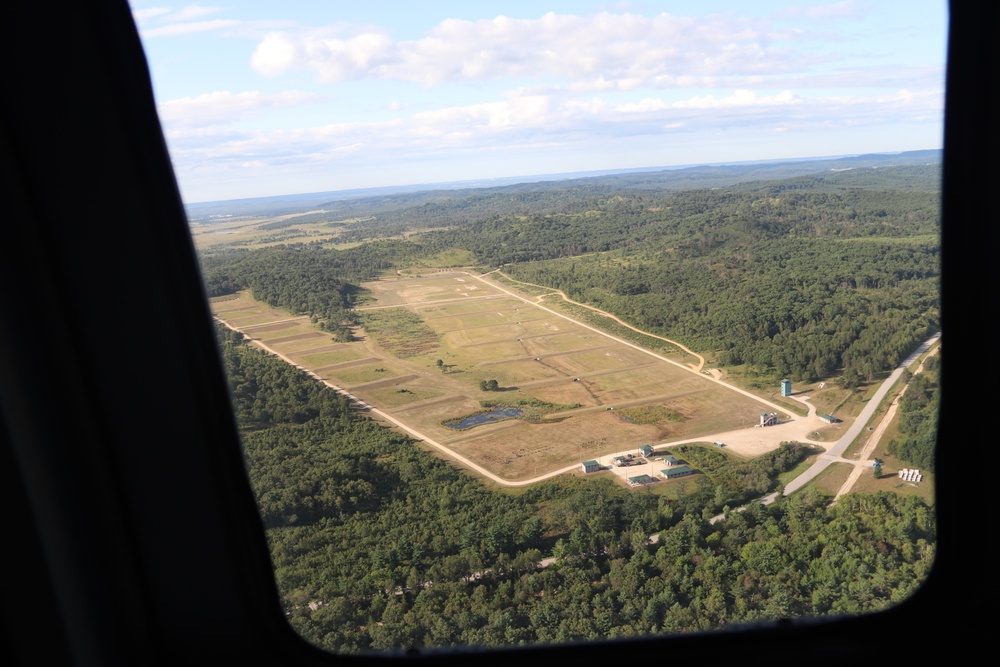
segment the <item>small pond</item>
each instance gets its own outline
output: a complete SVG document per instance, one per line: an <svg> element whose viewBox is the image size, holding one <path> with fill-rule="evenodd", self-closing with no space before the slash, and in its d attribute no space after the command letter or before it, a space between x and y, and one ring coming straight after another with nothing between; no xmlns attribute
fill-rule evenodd
<svg viewBox="0 0 1000 667"><path fill-rule="evenodd" d="M515 407L501 406L488 411L478 413L459 419L453 419L442 422L445 427L455 430L463 430L485 424L492 423L519 417L523 413L523 408Z"/></svg>

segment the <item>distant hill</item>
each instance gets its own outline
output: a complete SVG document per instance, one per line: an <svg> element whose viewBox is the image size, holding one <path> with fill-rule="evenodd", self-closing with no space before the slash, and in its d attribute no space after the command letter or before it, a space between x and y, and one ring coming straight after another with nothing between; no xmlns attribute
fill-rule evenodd
<svg viewBox="0 0 1000 667"><path fill-rule="evenodd" d="M935 149L894 153L885 153L845 156L625 169L523 176L497 179L483 179L442 183L355 189L195 203L185 205L189 220L204 224L240 216L260 217L293 214L318 209L342 208L349 203L351 208L380 208L386 205L419 205L426 202L440 203L442 194L460 192L465 196L480 191L496 194L505 191L516 193L530 185L532 190L549 183L554 187L564 188L571 182L584 187L612 187L618 189L680 189L714 187L726 187L746 181L781 179L840 170L931 164L940 164L943 151Z"/></svg>

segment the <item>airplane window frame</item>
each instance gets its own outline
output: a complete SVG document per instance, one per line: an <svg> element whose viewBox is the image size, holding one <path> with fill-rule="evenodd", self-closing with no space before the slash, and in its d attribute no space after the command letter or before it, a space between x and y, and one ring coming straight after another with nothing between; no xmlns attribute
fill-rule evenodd
<svg viewBox="0 0 1000 667"><path fill-rule="evenodd" d="M16 0L8 10L12 36L0 47L11 66L2 99L0 151L9 222L0 254L8 309L0 325L0 403L4 507L12 508L9 587L4 600L5 652L19 662L172 664L190 659L325 665L464 662L548 664L557 660L621 658L637 650L666 650L670 659L737 660L753 664L791 658L823 664L899 651L893 640L903 638L914 652L922 639L947 640L946 628L962 622L964 636L975 632L968 564L958 559L960 536L982 521L957 506L960 498L977 512L976 495L962 484L959 462L940 453L941 438L988 439L988 434L961 423L958 393L982 347L982 285L993 285L988 252L999 234L978 216L986 200L988 170L974 168L993 134L985 86L995 9L987 3L952 1L950 14L943 199L943 328L948 334L940 423L951 425L939 434L938 481L939 552L932 574L915 595L890 610L861 617L806 619L690 635L668 635L604 642L483 651L455 649L396 656L348 656L323 653L294 634L282 616L262 527L245 472L194 251L155 108L145 60L127 2L114 0L52 8ZM42 58L49 48L62 56L65 67L47 69ZM34 641L38 628L47 629L47 642Z"/></svg>

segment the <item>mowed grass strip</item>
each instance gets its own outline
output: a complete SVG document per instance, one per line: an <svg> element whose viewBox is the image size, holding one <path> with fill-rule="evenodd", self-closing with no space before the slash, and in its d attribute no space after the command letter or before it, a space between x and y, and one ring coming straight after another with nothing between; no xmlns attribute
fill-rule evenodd
<svg viewBox="0 0 1000 667"><path fill-rule="evenodd" d="M405 406L410 404L439 397L444 394L440 391L414 386L405 386L403 387L387 387L370 390L365 394L368 400L379 407L394 408Z"/></svg>
<svg viewBox="0 0 1000 667"><path fill-rule="evenodd" d="M513 323L507 314L500 311L490 310L466 314L459 316L443 316L427 320L428 325L433 327L437 331L441 333L456 331L469 331L481 328L493 328Z"/></svg>
<svg viewBox="0 0 1000 667"><path fill-rule="evenodd" d="M523 303L500 293L493 293L487 295L494 298L452 302L448 303L428 304L415 303L411 305L416 312L429 321L445 317L456 317L483 312L499 311L506 314L513 322L521 317Z"/></svg>
<svg viewBox="0 0 1000 667"><path fill-rule="evenodd" d="M620 350L623 346L605 336L580 328L568 328L558 332L547 332L543 331L535 334L528 334L525 341L530 349L537 355L570 352L598 347L613 347Z"/></svg>
<svg viewBox="0 0 1000 667"><path fill-rule="evenodd" d="M479 327L466 330L455 330L442 332L442 336L455 346L468 346L486 344L504 341L512 342L524 337L524 329L520 325L512 324L502 324L490 327Z"/></svg>
<svg viewBox="0 0 1000 667"><path fill-rule="evenodd" d="M553 383L541 386L534 386L524 392L540 400L553 403L568 405L578 404L582 407L599 405L598 400L587 388L582 382L575 382L570 379L563 378L557 383Z"/></svg>
<svg viewBox="0 0 1000 667"><path fill-rule="evenodd" d="M568 466L619 449L633 449L654 439L657 432L652 426L625 424L611 413L602 411L559 422L533 423L515 420L488 427L478 427L460 433L469 435L449 442L450 446L503 478L513 481L529 478L553 469ZM505 428L496 428L507 423Z"/></svg>
<svg viewBox="0 0 1000 667"><path fill-rule="evenodd" d="M308 368L315 368L357 359L361 358L362 352L358 350L347 347L331 351L305 355L296 359L296 362Z"/></svg>
<svg viewBox="0 0 1000 667"><path fill-rule="evenodd" d="M237 317L227 318L228 322L240 328L245 329L248 334L257 337L256 334L290 329L298 326L299 319L286 313L282 313L274 311L269 311L251 315L242 315Z"/></svg>
<svg viewBox="0 0 1000 667"><path fill-rule="evenodd" d="M566 377L564 373L540 362L536 362L530 359L522 359L503 363L485 362L470 370L470 376L475 379L476 385L480 379L496 379L502 387L516 386L522 383L537 380Z"/></svg>
<svg viewBox="0 0 1000 667"><path fill-rule="evenodd" d="M323 346L323 342L329 346L336 345L329 333L323 332L314 337L287 342L281 339L267 340L268 346L284 354L291 354L300 353Z"/></svg>
<svg viewBox="0 0 1000 667"><path fill-rule="evenodd" d="M640 366L635 366L616 371L602 373L591 379L604 391L614 391L624 389L642 388L650 394L664 393L682 387L704 387L704 380L682 369L665 362L649 359L653 363Z"/></svg>
<svg viewBox="0 0 1000 667"><path fill-rule="evenodd" d="M260 307L255 304L248 304L242 299L237 298L229 302L211 302L211 310L217 315L230 317L241 314L256 313L260 311Z"/></svg>
<svg viewBox="0 0 1000 667"><path fill-rule="evenodd" d="M694 437L703 434L710 434L745 428L753 428L754 424L758 423L762 405L754 400L720 386L707 383L703 391L693 391L682 396L657 402L669 409L688 416L686 421L678 423L670 423L671 436L676 434L677 439Z"/></svg>
<svg viewBox="0 0 1000 667"><path fill-rule="evenodd" d="M562 370L568 375L576 375L607 370L626 369L639 360L630 360L624 356L622 347L609 341L608 344L597 348L579 352L567 352L563 354L551 354L545 357L546 363Z"/></svg>
<svg viewBox="0 0 1000 667"><path fill-rule="evenodd" d="M477 299L478 298L493 297L494 295L475 286L468 287L429 295L424 300L429 303L459 298Z"/></svg>
<svg viewBox="0 0 1000 667"><path fill-rule="evenodd" d="M244 290L236 293L232 294L209 298L210 307L213 312L218 313L251 309L259 309L262 304L254 300L248 290Z"/></svg>
<svg viewBox="0 0 1000 667"><path fill-rule="evenodd" d="M517 360L532 356L518 342L497 342L495 343L483 343L472 346L464 346L461 350L461 356L467 357L471 363L475 363L479 360L485 359L498 360L496 361L482 362L482 365L501 363L508 360Z"/></svg>
<svg viewBox="0 0 1000 667"><path fill-rule="evenodd" d="M332 369L328 371L331 377L339 381L343 384L358 384L393 378L401 375L391 367L376 363L368 365L347 367L336 369Z"/></svg>

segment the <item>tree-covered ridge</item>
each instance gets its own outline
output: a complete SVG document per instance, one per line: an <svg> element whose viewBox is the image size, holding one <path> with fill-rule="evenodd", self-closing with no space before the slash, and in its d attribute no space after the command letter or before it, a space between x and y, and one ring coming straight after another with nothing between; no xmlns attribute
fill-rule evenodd
<svg viewBox="0 0 1000 667"><path fill-rule="evenodd" d="M861 158L767 165L701 167L686 169L618 174L568 180L546 181L497 187L453 190L437 190L335 201L323 205L323 219L338 220L357 219L341 238L352 242L395 236L409 231L460 227L497 218L509 219L580 214L604 208L605 202L620 196L660 199L665 194L697 190L708 192L724 189L766 189L776 183L774 192L801 189L834 192L870 189L905 189L913 191L936 192L940 183L940 156L930 152L924 158L912 156L893 165L883 160L867 161Z"/></svg>
<svg viewBox="0 0 1000 667"><path fill-rule="evenodd" d="M852 172L861 175L860 181L863 186L869 185L883 173L941 164L943 152L939 150L906 151L896 154L871 154L831 159L826 158L758 163L721 165L701 165L681 168L645 169L611 173L570 174L529 177L523 179L504 179L485 182L413 185L276 196L189 204L185 205L190 219L208 225L238 216L242 218L292 216L300 219L340 221L355 220L412 207L418 207L425 203L457 201L471 194L498 194L497 205L501 206L504 198L510 200L509 194L535 189L565 189L567 185L583 190L621 191L630 189L681 190L730 187L743 182L788 179L806 175L824 175ZM937 189L938 176L928 188L926 180L912 179L912 188Z"/></svg>
<svg viewBox="0 0 1000 667"><path fill-rule="evenodd" d="M718 499L726 503L728 482L698 476L698 492L677 501L625 489L607 480L569 478L536 486L517 497L494 491L419 449L415 443L354 412L345 399L293 367L239 342L239 337L225 333L221 337L242 434L248 471L268 533L278 587L292 624L309 642L339 652L465 645L502 646L720 628L726 624L800 616L874 611L908 596L925 577L934 557L934 512L915 497L847 496L828 509L828 498L808 493L766 507L756 504L712 524L705 509ZM793 447L763 465L777 471L795 463ZM756 483L756 468L737 468L726 477ZM561 559L542 569L540 560L551 552Z"/></svg>
<svg viewBox="0 0 1000 667"><path fill-rule="evenodd" d="M906 237L939 234L939 193L932 191L904 189L845 189L826 191L827 178L813 178L760 184L745 184L734 188L672 192L613 192L601 197L578 198L560 214L499 215L425 238L424 242L461 247L473 251L482 262L492 266L565 257L620 248L670 251L684 257L705 256L718 249L788 238Z"/></svg>

